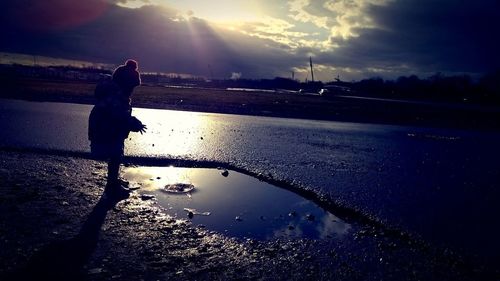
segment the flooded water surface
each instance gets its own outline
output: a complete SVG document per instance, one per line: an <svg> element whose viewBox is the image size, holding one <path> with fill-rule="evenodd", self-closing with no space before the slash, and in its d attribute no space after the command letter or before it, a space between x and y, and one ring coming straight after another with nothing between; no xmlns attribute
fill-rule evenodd
<svg viewBox="0 0 500 281"><path fill-rule="evenodd" d="M275 179L286 182L297 182L316 194L327 195L326 200L334 200L350 210L363 210L361 215L378 218L392 228L414 234L429 242L500 260L500 225L496 224L500 210L498 182L500 178L500 132L494 131L396 126L277 118L135 108L132 113L149 126L146 134L131 134L127 140L125 155L135 157L178 159L199 162L227 163L252 173L264 171ZM144 187L141 192L156 194L159 203L166 205L168 212L187 218L186 207L212 213L208 216L193 214L193 222L222 232L226 231L243 236L259 227L263 230L257 234L266 237L289 231L290 235L308 235L320 237L342 233L341 224L332 224L330 220L320 223L322 209L316 209L319 214L311 224L307 221L299 221L308 211L302 211L293 204L306 201L298 197L297 202L285 202L286 194L272 195L277 188L268 186L271 194L258 195L261 182L248 180L230 171L226 179L217 170L212 173L190 172L188 177L195 188L189 201L186 194L163 193L159 191L165 176L162 169L147 171L158 186ZM0 99L0 146L5 149L55 151L89 153L87 129L90 105L17 101ZM271 225L268 218L283 216L283 223ZM238 188L234 196L225 200L230 188ZM190 186L170 186L172 190L186 189ZM288 225L301 222L293 231L288 230ZM245 205L247 200L253 200L251 209ZM280 211L273 212L275 204L280 204ZM298 216L286 216L295 209ZM251 221L263 215L265 220ZM253 191L246 195L247 186ZM208 189L216 195L205 194ZM265 205L268 199L273 204Z"/></svg>
<svg viewBox="0 0 500 281"><path fill-rule="evenodd" d="M306 199L294 193L240 173L219 169L164 167L129 167L124 169L123 176L131 185L140 187L139 192L146 198L150 195L154 195L159 205L170 215L191 220L195 224L231 236L243 238L253 238L262 240L283 237L320 239L337 237L341 236L349 231L350 225Z"/></svg>

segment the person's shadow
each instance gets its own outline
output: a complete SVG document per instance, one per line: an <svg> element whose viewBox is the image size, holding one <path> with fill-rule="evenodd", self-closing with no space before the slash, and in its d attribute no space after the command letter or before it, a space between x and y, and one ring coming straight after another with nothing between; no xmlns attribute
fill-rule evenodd
<svg viewBox="0 0 500 281"><path fill-rule="evenodd" d="M81 280L85 279L85 272L83 272L83 268L96 248L101 228L105 220L108 211L114 207L121 199L103 195L93 209L77 235L69 240L56 241L49 244L34 255L29 261L26 267L10 276L9 280Z"/></svg>

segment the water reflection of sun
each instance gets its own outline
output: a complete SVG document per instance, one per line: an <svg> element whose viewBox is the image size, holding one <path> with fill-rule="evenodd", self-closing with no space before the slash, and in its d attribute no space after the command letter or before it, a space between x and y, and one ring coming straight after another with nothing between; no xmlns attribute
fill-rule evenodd
<svg viewBox="0 0 500 281"><path fill-rule="evenodd" d="M210 128L212 122L208 116L192 112L186 112L163 110L154 110L150 109L134 108L133 114L139 118L147 127L147 132L142 135L135 133L131 134L126 146L126 154L133 155L145 154L150 156L165 155L188 156L193 155L202 148L204 136L206 138L207 132Z"/></svg>
<svg viewBox="0 0 500 281"><path fill-rule="evenodd" d="M196 170L183 168L178 168L171 166L167 167L131 167L123 169L122 176L134 185L138 184L143 190L153 190L164 189L165 186L179 183L192 184L193 173L196 173Z"/></svg>

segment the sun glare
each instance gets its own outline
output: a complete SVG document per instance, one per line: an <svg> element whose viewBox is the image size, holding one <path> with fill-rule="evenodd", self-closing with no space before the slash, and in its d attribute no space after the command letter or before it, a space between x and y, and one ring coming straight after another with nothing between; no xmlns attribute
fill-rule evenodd
<svg viewBox="0 0 500 281"><path fill-rule="evenodd" d="M172 155L189 159L195 155L217 150L218 139L224 137L224 135L213 135L213 126L220 126L220 122L216 121L211 114L201 114L193 112L161 110L155 110L139 108L134 108L133 113L136 116L147 125L147 133L142 135L137 133L131 134L125 145L126 155L147 155L152 157L162 155Z"/></svg>
<svg viewBox="0 0 500 281"><path fill-rule="evenodd" d="M151 0L147 1L143 0L127 0L118 4L121 6L131 8L138 8L147 5L163 5L178 10L182 14L189 15L189 17L196 17L216 23L221 23L257 21L264 16L264 8L256 1L234 0L214 0L210 1L192 0L177 1L175 0Z"/></svg>
<svg viewBox="0 0 500 281"><path fill-rule="evenodd" d="M230 0L215 0L211 1L189 0L180 1L168 0L164 0L163 3L187 13L192 13L193 16L214 22L232 22L253 21L259 19L263 14L261 7L254 1Z"/></svg>
<svg viewBox="0 0 500 281"><path fill-rule="evenodd" d="M168 185L176 184L180 183L185 184L193 184L197 185L199 183L192 183L192 177L196 178L196 174L199 171L195 169L178 168L170 166L168 167L135 167L124 169L123 176L128 179L132 180L135 182L140 182L142 190L153 190L164 189Z"/></svg>

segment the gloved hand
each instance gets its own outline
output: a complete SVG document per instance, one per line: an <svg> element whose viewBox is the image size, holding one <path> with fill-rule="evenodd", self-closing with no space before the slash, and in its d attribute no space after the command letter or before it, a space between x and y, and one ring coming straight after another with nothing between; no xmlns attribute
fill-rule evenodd
<svg viewBox="0 0 500 281"><path fill-rule="evenodd" d="M147 128L140 120L133 116L130 117L129 125L130 131L136 132L140 132L141 134L145 133Z"/></svg>

